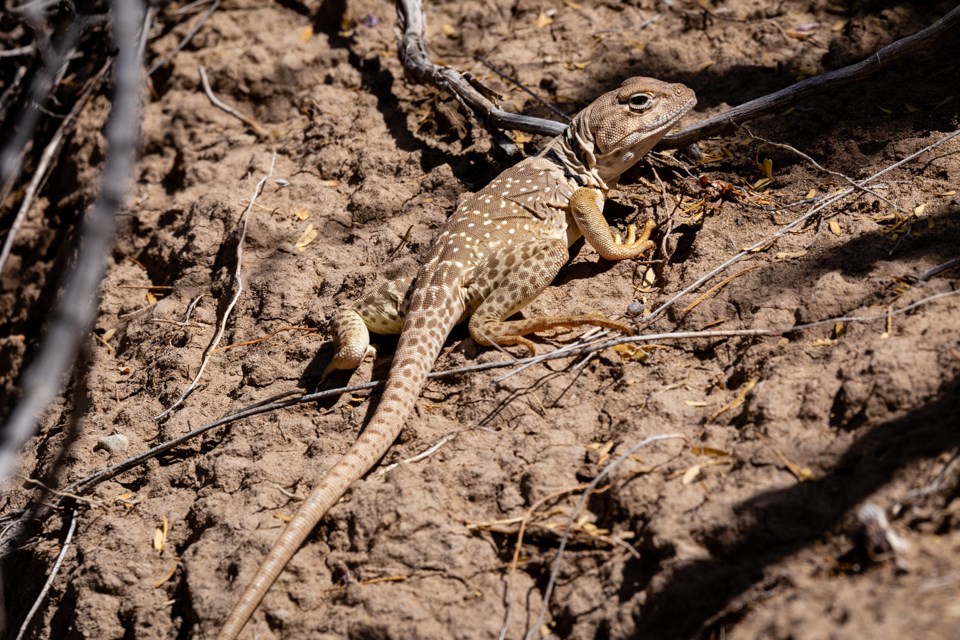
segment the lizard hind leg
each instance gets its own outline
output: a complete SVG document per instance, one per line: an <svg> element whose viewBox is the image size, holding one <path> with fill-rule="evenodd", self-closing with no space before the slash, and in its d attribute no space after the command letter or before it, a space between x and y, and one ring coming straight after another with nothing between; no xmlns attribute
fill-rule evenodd
<svg viewBox="0 0 960 640"><path fill-rule="evenodd" d="M587 314L546 316L512 320L505 320L533 301L553 280L568 258L568 250L563 240L538 240L505 248L490 256L475 272L467 294L478 303L469 323L470 336L479 344L487 346L523 345L531 354L535 353L535 345L523 336L536 332L564 327L599 326L630 334L630 325L612 320L597 312ZM486 284L482 289L479 283Z"/></svg>
<svg viewBox="0 0 960 640"><path fill-rule="evenodd" d="M358 302L354 307L342 309L335 314L330 325L330 332L336 347L335 355L322 374L321 380L325 380L333 371L344 369L356 369L368 355L376 353L370 342L370 331L384 335L397 334L401 332L406 311L405 297L413 278L401 278L386 282Z"/></svg>

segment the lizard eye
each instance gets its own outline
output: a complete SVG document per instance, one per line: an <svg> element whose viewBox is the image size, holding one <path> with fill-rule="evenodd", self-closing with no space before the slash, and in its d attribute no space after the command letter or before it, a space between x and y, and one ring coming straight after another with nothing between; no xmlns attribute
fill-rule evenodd
<svg viewBox="0 0 960 640"><path fill-rule="evenodd" d="M645 111L647 109L653 104L653 99L651 95L643 93L632 94L628 99L628 103L632 111L639 112Z"/></svg>

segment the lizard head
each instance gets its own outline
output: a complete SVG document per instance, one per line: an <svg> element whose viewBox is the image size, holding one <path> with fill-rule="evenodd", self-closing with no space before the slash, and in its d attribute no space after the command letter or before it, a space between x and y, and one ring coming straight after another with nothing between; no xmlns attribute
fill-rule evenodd
<svg viewBox="0 0 960 640"><path fill-rule="evenodd" d="M636 163L669 131L680 118L696 104L695 93L686 86L643 77L633 77L624 81L619 88L602 95L580 113L568 129L568 143L573 143L572 134L590 169L595 169L602 180L611 185L615 184L621 175Z"/></svg>

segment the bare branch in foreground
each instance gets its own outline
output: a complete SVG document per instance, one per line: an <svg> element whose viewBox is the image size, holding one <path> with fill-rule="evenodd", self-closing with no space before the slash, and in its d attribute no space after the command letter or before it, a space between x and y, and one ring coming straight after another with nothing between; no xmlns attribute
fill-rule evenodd
<svg viewBox="0 0 960 640"><path fill-rule="evenodd" d="M95 74L71 110L62 122L41 155L40 160L28 185L13 222L4 240L3 246L0 250L0 271L1 273L12 248L17 236L36 195L47 176L51 163L58 152L65 133L71 128L75 119L87 103L89 98L109 67L109 61L100 71Z"/></svg>
<svg viewBox="0 0 960 640"><path fill-rule="evenodd" d="M64 70L87 23L74 19L59 37L57 43L47 45L44 65L33 77L28 96L22 111L18 116L18 125L4 135L6 139L0 150L0 206L4 202L13 189L19 177L23 158L37 125L42 108L46 103Z"/></svg>
<svg viewBox="0 0 960 640"><path fill-rule="evenodd" d="M29 628L31 621L45 599L62 564L73 538L76 529L77 519L77 509L72 509L70 524L59 553L55 562L40 593L37 597L22 624L16 637L16 640L22 640Z"/></svg>
<svg viewBox="0 0 960 640"><path fill-rule="evenodd" d="M116 215L127 193L135 158L138 133L140 62L137 34L143 12L142 4L135 0L115 0L110 4L113 23L112 34L118 53L114 67L114 93L112 110L105 129L108 151L103 170L100 193L96 202L85 218L81 227L78 257L73 270L66 276L62 295L53 312L49 327L34 359L21 377L22 394L0 432L0 487L13 474L19 452L28 439L34 434L41 415L61 388L65 374L73 362L81 343L88 335L97 311L98 288L103 277L106 258L113 244Z"/></svg>
<svg viewBox="0 0 960 640"><path fill-rule="evenodd" d="M871 76L894 62L920 50L934 45L953 35L960 27L960 5L932 25L917 33L894 42L882 48L861 62L815 76L768 95L737 106L724 113L706 119L677 133L665 136L656 147L661 149L686 147L704 138L725 134L744 123L763 115L778 112L808 97L835 89ZM566 125L551 120L515 114L502 110L486 96L494 94L480 85L478 81L448 66L440 66L431 61L425 47L425 21L421 0L397 0L399 53L404 68L417 82L434 86L451 93L490 129L509 129L550 136L560 135Z"/></svg>

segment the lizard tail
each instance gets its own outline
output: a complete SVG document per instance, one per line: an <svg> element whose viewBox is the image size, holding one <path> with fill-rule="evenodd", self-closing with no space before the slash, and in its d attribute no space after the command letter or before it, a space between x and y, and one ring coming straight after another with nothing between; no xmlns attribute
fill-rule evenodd
<svg viewBox="0 0 960 640"><path fill-rule="evenodd" d="M446 338L461 315L461 302L442 292L429 287L414 295L380 404L367 427L348 451L321 479L284 529L219 631L218 640L232 640L236 638L284 568L319 521L346 492L352 484L368 472L386 452L397 437L408 417Z"/></svg>

